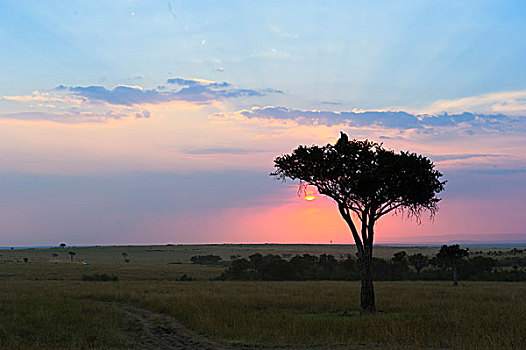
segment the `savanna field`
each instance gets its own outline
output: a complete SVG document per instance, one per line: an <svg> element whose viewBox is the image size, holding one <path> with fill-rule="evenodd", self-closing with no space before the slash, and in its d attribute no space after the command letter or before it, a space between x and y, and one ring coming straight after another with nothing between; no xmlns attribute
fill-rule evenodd
<svg viewBox="0 0 526 350"><path fill-rule="evenodd" d="M213 281L229 264L210 266L191 264L190 257L206 253L217 254L227 260L234 256L246 256L254 252L288 255L303 252L341 254L351 251L349 246L283 246L275 245L237 246L180 246L65 248L0 251L0 349L130 349L157 348L143 337L144 325L128 315L130 309L148 312L153 323L158 322L161 328L164 315L173 317L194 332L225 345L243 349L257 346L296 349L522 349L526 348L526 282L486 282L460 281L460 286L455 289L450 281L380 281L375 283L378 314L371 316L359 316L360 281ZM388 257L401 249L397 247L378 247L377 256ZM430 254L436 251L435 247L412 247L405 250Z"/></svg>

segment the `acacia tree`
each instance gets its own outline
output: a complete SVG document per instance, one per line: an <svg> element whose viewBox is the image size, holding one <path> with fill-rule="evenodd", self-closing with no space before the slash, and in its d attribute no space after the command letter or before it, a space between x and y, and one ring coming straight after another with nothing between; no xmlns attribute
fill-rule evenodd
<svg viewBox="0 0 526 350"><path fill-rule="evenodd" d="M453 284L455 287L458 286L457 271L457 262L469 255L469 248L464 249L460 248L458 244L449 246L443 245L437 255L437 257L441 263L447 266L452 268L453 272Z"/></svg>
<svg viewBox="0 0 526 350"><path fill-rule="evenodd" d="M420 221L423 211L429 211L432 217L437 210L439 199L435 196L444 189L445 182L440 181L441 173L434 169L434 164L426 157L408 152L397 153L383 148L381 144L369 141L349 140L347 135L343 131L337 143L323 146L299 146L290 154L280 156L275 159L275 171L269 175L284 180L288 179L300 180L300 188L310 185L316 187L319 193L329 197L336 202L341 215L349 227L357 247L357 254L361 263L361 298L360 309L362 314L375 313L374 287L371 267L375 224L380 217L392 212L406 213Z"/></svg>
<svg viewBox="0 0 526 350"><path fill-rule="evenodd" d="M410 255L408 256L408 260L410 264L414 267L418 275L419 273L420 275L420 271L425 267L429 265L429 257L425 256L420 253L415 253L417 254Z"/></svg>

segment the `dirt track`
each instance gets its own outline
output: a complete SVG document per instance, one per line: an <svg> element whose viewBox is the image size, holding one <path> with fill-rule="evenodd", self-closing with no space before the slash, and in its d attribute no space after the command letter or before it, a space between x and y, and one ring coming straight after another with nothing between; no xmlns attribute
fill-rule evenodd
<svg viewBox="0 0 526 350"><path fill-rule="evenodd" d="M133 349L138 350L214 350L260 350L264 349L283 350L316 350L373 349L369 347L336 345L332 346L302 346L301 348L288 346L263 346L235 345L215 342L191 331L171 316L164 314L157 313L144 309L127 305L121 307L125 316L126 330L134 333L134 345Z"/></svg>

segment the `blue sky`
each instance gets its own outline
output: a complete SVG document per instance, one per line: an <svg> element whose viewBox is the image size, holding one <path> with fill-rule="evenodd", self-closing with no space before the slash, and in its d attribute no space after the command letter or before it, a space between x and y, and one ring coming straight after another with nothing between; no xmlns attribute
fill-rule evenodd
<svg viewBox="0 0 526 350"><path fill-rule="evenodd" d="M72 243L259 242L271 241L350 242L350 237L327 201L317 201L308 208L295 195L295 186L277 183L268 178L274 157L290 151L299 144L318 144L334 141L342 129L353 137L375 139L394 149L407 149L428 155L450 180L437 221L420 226L390 217L380 228L379 242L406 242L443 235L481 235L481 240L500 233L526 240L524 218L504 208L525 209L526 165L526 55L526 5L518 1L374 1L268 1L264 2L162 1L4 1L0 5L0 60L4 67L0 73L0 221L0 245L54 244L70 234ZM306 234L289 233L307 209L336 222L327 237L318 232L321 224L308 220L297 228ZM261 225L275 220L276 226Z"/></svg>
<svg viewBox="0 0 526 350"><path fill-rule="evenodd" d="M347 2L335 1L285 2L277 1L249 3L228 1L218 5L213 2L131 1L96 2L6 1L1 4L1 43L9 50L2 50L1 59L10 69L1 76L3 94L25 93L32 89L43 90L60 85L94 85L139 84L152 87L171 76L182 76L232 82L244 86L271 87L287 91L295 103L315 104L325 100L344 104L348 108L379 108L391 106L411 106L435 101L524 88L526 47L523 40L525 8L522 2L479 1L475 2L411 1Z"/></svg>

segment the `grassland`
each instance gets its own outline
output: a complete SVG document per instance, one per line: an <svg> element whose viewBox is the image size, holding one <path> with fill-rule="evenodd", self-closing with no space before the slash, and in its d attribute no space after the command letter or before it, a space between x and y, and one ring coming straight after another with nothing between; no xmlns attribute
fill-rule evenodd
<svg viewBox="0 0 526 350"><path fill-rule="evenodd" d="M224 282L207 280L218 275L222 268L186 264L191 255L217 254L217 251L179 246L157 247L68 248L63 250L1 251L0 262L0 349L126 349L134 347L134 333L140 331L124 319L123 306L131 305L158 313L172 315L190 328L206 336L226 343L290 345L299 349L309 346L338 344L344 348L375 347L390 349L526 349L526 283L496 283L462 282L458 289L445 282L376 282L378 315L362 317L358 315L359 282ZM90 282L81 280L82 275L101 273L118 276L118 282ZM184 274L198 280L189 282L175 281ZM190 249L187 255L178 255L175 248ZM72 263L67 253L71 249L77 252ZM130 262L125 264L121 251L127 251ZM243 254L228 249L227 255ZM91 265L81 265L82 260L89 260ZM23 257L28 257L28 263L23 262ZM59 257L51 256L58 251Z"/></svg>

